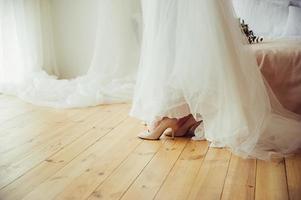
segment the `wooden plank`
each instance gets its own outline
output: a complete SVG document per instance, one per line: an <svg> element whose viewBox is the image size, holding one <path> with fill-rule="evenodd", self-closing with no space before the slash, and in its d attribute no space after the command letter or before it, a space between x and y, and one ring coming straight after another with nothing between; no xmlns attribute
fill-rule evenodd
<svg viewBox="0 0 301 200"><path fill-rule="evenodd" d="M66 132L67 129L74 126L78 126L81 122L83 120L89 116L96 113L98 111L95 109L89 109L76 112L69 116L69 114L64 114L64 116L58 115L53 115L53 113L45 112L41 112L30 121L21 125L20 124L13 126L13 122L11 128L6 132L11 132L8 134L0 136L1 143L3 144L0 148L0 160L1 162L0 173L3 168L8 168L12 163L17 162L27 156L36 149L42 147L40 146L45 146L46 142L55 137L56 134L62 135L62 132ZM39 118L43 118L49 120L45 123L39 120ZM61 120L62 121L57 123L57 120Z"/></svg>
<svg viewBox="0 0 301 200"><path fill-rule="evenodd" d="M165 140L161 142L155 141L145 141L140 145L138 147L122 164L119 168L102 183L98 186L96 190L90 195L89 200L95 200L99 199L114 200L120 199L130 186L133 181L138 177L141 172L157 152L162 144Z"/></svg>
<svg viewBox="0 0 301 200"><path fill-rule="evenodd" d="M36 109L29 107L27 107L19 106L12 109L13 108L0 108L1 109L0 118L0 124L2 124L9 120L13 119L18 116L27 114L32 112Z"/></svg>
<svg viewBox="0 0 301 200"><path fill-rule="evenodd" d="M155 199L176 200L187 199L188 196L193 184L196 177L205 157L208 149L208 142L204 141L189 141L189 142L178 160L175 165L171 172L162 186Z"/></svg>
<svg viewBox="0 0 301 200"><path fill-rule="evenodd" d="M86 132L94 127L98 126L98 123L110 116L111 114L110 112L106 113L95 113L95 115L89 116L86 122L77 124L63 131L59 131L50 138L45 142L33 149L28 155L14 163L3 169L0 173L0 188L2 188L11 182L25 173L32 168L46 159L50 156L59 151L67 145L73 142L80 137ZM115 109L119 107L114 107ZM51 130L48 131L51 132Z"/></svg>
<svg viewBox="0 0 301 200"><path fill-rule="evenodd" d="M289 196L291 200L300 200L301 198L301 154L300 154L285 159L286 169L287 178L288 184Z"/></svg>
<svg viewBox="0 0 301 200"><path fill-rule="evenodd" d="M141 199L145 200L149 199L153 199L160 188L162 184L172 168L179 157L184 148L187 143L188 139L184 138L178 138L175 140L170 140L165 143L158 152L153 159L142 172L140 175L126 192L121 199L127 199L131 200L136 199Z"/></svg>
<svg viewBox="0 0 301 200"><path fill-rule="evenodd" d="M111 116L104 120L105 119L100 118L99 124L94 128L90 130L77 140L69 145L65 146L62 150L50 157L45 160L40 164L15 181L11 184L1 190L0 191L0 196L7 200L21 199L29 193L45 180L50 177L66 165L76 157L83 151L96 142L111 131L113 127L117 126L120 123L126 118L127 112L123 110L111 114Z"/></svg>
<svg viewBox="0 0 301 200"><path fill-rule="evenodd" d="M12 119L8 120L4 123L0 124L0 135L7 135L7 132L4 133L2 132L8 130L6 129L18 128L18 127L22 128L29 124L30 123L34 125L35 124L42 123L62 123L67 120L69 120L74 121L72 117L76 116L80 117L80 113L84 114L92 111L96 109L95 107L91 108L81 109L77 109L61 110L49 108L42 108L36 107L36 109L32 112L19 115ZM18 133L21 134L23 133Z"/></svg>
<svg viewBox="0 0 301 200"><path fill-rule="evenodd" d="M39 108L38 110L33 112L25 115L21 115L13 119L8 121L4 124L0 125L0 141L2 145L0 147L0 157L1 165L5 165L7 166L12 162L20 159L26 156L26 152L32 150L35 146L43 144L43 139L47 140L53 135L49 133L55 134L66 129L67 125L74 126L82 121L90 115L91 115L99 110L94 108L84 109L60 110Z"/></svg>
<svg viewBox="0 0 301 200"><path fill-rule="evenodd" d="M1 165L5 165L7 166L11 163L24 157L27 155L26 153L31 151L38 146L42 145L56 134L64 131L70 127L75 126L89 116L97 112L96 108L81 111L73 112L72 111L72 115L63 114L54 114L51 112L43 112L37 113L36 112L37 116L31 117L31 121L26 122L21 125L19 124L13 126L4 132L8 134L0 135L0 140L2 145L0 148L0 157ZM39 119L42 117L43 121ZM25 118L24 121L28 121Z"/></svg>
<svg viewBox="0 0 301 200"><path fill-rule="evenodd" d="M38 108L30 104L24 102L14 97L13 97L2 95L2 97L0 100L0 111L1 109L0 116L0 124L2 124L8 120L15 118L17 116L32 112L33 111L37 109Z"/></svg>
<svg viewBox="0 0 301 200"><path fill-rule="evenodd" d="M207 154L193 185L190 193L188 199L192 199L199 200L199 199L206 200L211 200L220 199L222 192L229 165L231 154L228 150L224 149L210 148Z"/></svg>
<svg viewBox="0 0 301 200"><path fill-rule="evenodd" d="M22 139L28 135L24 135L24 131L34 131L38 133L43 132L41 131L45 130L40 128L47 126L52 126L66 125L66 123L78 123L82 121L89 115L94 114L92 113L101 109L106 108L104 106L100 107L96 107L84 109L80 109L60 110L48 108L38 108L34 111L30 113L24 114L18 116L13 119L6 121L6 123L0 125L0 138L4 138L8 137L14 139L17 137Z"/></svg>
<svg viewBox="0 0 301 200"><path fill-rule="evenodd" d="M94 191L98 184L111 174L122 162L142 141L136 138L137 131L143 128L136 120L128 119L110 132L110 133L94 144L56 173L37 187L30 193L23 198L28 200L43 199L83 199L89 196Z"/></svg>
<svg viewBox="0 0 301 200"><path fill-rule="evenodd" d="M255 198L256 170L256 159L243 159L237 156L232 155L226 180L224 187L222 196L221 200L252 200Z"/></svg>
<svg viewBox="0 0 301 200"><path fill-rule="evenodd" d="M285 168L284 161L283 159L279 159L279 160L271 162L272 161L264 161L258 160L257 163L256 188L255 197L256 200L285 200L289 199L288 195Z"/></svg>
<svg viewBox="0 0 301 200"><path fill-rule="evenodd" d="M6 137L11 134L20 135L23 133L18 130L23 130L23 128L25 128L30 125L37 125L47 121L46 120L42 120L47 116L50 116L51 116L51 112L47 110L42 109L38 109L32 112L20 115L12 119L8 120L4 123L0 124L0 137ZM48 119L51 123L52 121L50 117L48 117L48 118ZM58 117L60 116L58 115L57 115Z"/></svg>

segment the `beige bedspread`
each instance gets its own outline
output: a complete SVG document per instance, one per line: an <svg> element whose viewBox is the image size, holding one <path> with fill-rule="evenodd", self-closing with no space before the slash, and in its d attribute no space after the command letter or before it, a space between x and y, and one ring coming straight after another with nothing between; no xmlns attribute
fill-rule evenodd
<svg viewBox="0 0 301 200"><path fill-rule="evenodd" d="M294 40L285 40L267 41L260 44L256 44L252 45L252 48L255 52L260 69L276 95L284 107L296 113L301 114L301 39L296 39Z"/></svg>

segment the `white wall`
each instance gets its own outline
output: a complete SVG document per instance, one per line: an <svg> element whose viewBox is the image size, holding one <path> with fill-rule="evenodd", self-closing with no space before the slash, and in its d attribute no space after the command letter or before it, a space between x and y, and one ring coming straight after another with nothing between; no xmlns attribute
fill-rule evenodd
<svg viewBox="0 0 301 200"><path fill-rule="evenodd" d="M97 2L100 0L51 0L53 16L53 22L54 40L58 67L60 74L60 78L72 78L86 73L89 67L91 60L96 36L97 14Z"/></svg>

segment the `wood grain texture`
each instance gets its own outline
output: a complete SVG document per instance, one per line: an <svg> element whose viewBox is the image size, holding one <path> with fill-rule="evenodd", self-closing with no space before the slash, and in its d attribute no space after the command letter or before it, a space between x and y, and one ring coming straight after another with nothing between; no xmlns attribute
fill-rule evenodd
<svg viewBox="0 0 301 200"><path fill-rule="evenodd" d="M88 122L80 121L75 124L71 122L70 123L66 123L66 127L62 129L58 129L54 128L54 130L50 129L43 134L46 138L44 139L36 145L32 146L33 147L23 152L25 153L20 155L23 157L18 157L11 162L0 169L0 188L4 188L3 187L22 175L35 166L45 160L50 156L56 153L62 149L82 136L86 132L96 126L99 121L95 120L102 116L106 116L100 112L96 112L95 115L91 115L85 119ZM25 136L29 132L24 132ZM2 160L1 156L0 160Z"/></svg>
<svg viewBox="0 0 301 200"><path fill-rule="evenodd" d="M54 198L59 199L83 199L91 194L97 186L99 182L103 181L136 147L141 141L135 138L135 134L139 127L134 121L129 119L125 121L100 140L87 149L87 150L73 160L64 167L41 184L25 197L24 199L43 199L41 198L52 199Z"/></svg>
<svg viewBox="0 0 301 200"><path fill-rule="evenodd" d="M143 199L145 200L154 198L157 192L160 188L165 179L187 143L187 139L179 139L175 140L170 140L166 142L164 146L160 148L158 152L152 160L142 172L140 175L126 192L121 199L126 199L130 200L135 199Z"/></svg>
<svg viewBox="0 0 301 200"><path fill-rule="evenodd" d="M285 199L299 200L301 196L301 156L299 155L270 162L255 160L245 160L233 155L226 149L209 148L206 141L193 141L188 138L176 138L175 140L165 137L158 141L142 141L135 136L145 128L139 121L128 116L130 104L105 105L81 109L56 109L34 106L12 97L0 95L0 200L41 200L64 199L85 200L149 199L166 200L170 199L181 200L191 199L212 200L218 199L229 200L270 200Z"/></svg>
<svg viewBox="0 0 301 200"><path fill-rule="evenodd" d="M62 168L90 146L107 134L116 126L123 121L126 117L126 113L124 109L120 109L120 111L116 110L114 114L105 115L99 118L94 118L99 123L84 134L77 140L70 144L65 146L62 150L47 158L11 184L10 184L2 190L0 192L0 196L8 200L11 199L20 199L25 195L30 192L36 187L48 178ZM105 121L103 117L107 117Z"/></svg>
<svg viewBox="0 0 301 200"><path fill-rule="evenodd" d="M228 168L231 156L230 152L224 149L210 148L208 152L196 178L192 186L188 199L199 200L199 199L206 200L215 200L220 199L228 170Z"/></svg>
<svg viewBox="0 0 301 200"><path fill-rule="evenodd" d="M161 199L168 200L187 199L189 193L201 166L206 155L208 148L208 143L204 141L195 142L191 140L186 146L183 152L168 176L166 180L160 189L155 199Z"/></svg>
<svg viewBox="0 0 301 200"><path fill-rule="evenodd" d="M262 161L258 161L257 164L256 186L255 200L265 200L269 199L274 200L288 200L289 198L288 194L286 177L284 160L282 159L277 159L272 162Z"/></svg>
<svg viewBox="0 0 301 200"><path fill-rule="evenodd" d="M152 159L159 149L164 142L150 142L145 141L138 146L135 150L106 180L98 186L96 190L92 194L89 199L94 200L104 199L111 200L120 199L139 175Z"/></svg>
<svg viewBox="0 0 301 200"><path fill-rule="evenodd" d="M253 200L255 196L256 178L256 160L252 159L243 159L236 156L232 155L224 187L221 200Z"/></svg>
<svg viewBox="0 0 301 200"><path fill-rule="evenodd" d="M291 200L300 200L301 198L301 155L298 155L293 157L287 158L285 160L286 167L288 186L289 196Z"/></svg>

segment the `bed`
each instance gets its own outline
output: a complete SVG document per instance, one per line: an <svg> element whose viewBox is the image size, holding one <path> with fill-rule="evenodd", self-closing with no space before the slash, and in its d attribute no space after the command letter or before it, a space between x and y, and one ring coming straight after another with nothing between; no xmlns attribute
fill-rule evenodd
<svg viewBox="0 0 301 200"><path fill-rule="evenodd" d="M264 76L276 95L283 106L292 111L296 113L301 114L301 39L280 39L282 40L266 41L259 44L255 44L251 45L254 52L255 52L259 66Z"/></svg>

